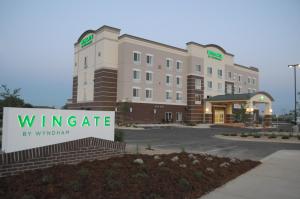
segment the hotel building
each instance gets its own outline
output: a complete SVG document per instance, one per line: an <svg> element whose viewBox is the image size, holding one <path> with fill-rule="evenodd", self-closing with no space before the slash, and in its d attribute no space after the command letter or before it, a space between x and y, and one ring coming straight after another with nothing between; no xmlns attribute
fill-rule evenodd
<svg viewBox="0 0 300 199"><path fill-rule="evenodd" d="M265 124L269 125L272 112L271 106L273 99L268 93L259 91L259 68L245 66L234 63L234 55L226 51L220 46L213 44L204 45L192 41L187 43L185 49L126 34L120 35L120 29L107 26L103 26L99 29L85 31L74 45L74 57L72 101L69 105L69 109L115 110L117 114L117 119L121 122L146 123L175 122L200 123L233 123L233 109L241 105L245 106L251 122L258 103L265 103Z"/></svg>

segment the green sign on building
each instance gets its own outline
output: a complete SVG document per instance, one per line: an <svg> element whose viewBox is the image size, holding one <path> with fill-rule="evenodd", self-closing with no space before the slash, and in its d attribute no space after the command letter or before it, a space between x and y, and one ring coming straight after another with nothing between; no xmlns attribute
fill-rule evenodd
<svg viewBox="0 0 300 199"><path fill-rule="evenodd" d="M87 36L82 39L80 43L81 47L84 47L92 43L93 42L93 38L94 36L95 35L91 34Z"/></svg>
<svg viewBox="0 0 300 199"><path fill-rule="evenodd" d="M223 55L219 53L215 52L211 50L207 50L208 57L219 60L222 60L223 59Z"/></svg>

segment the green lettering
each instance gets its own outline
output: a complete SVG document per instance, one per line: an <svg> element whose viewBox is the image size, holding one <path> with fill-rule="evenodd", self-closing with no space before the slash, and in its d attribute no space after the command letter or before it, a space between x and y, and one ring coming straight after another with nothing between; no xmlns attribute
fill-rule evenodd
<svg viewBox="0 0 300 199"><path fill-rule="evenodd" d="M24 119L23 120L21 115L18 115L18 119L20 127L24 128L25 124L29 125L27 126L31 128L33 124L35 119L35 115L32 116L30 120L28 115L25 115Z"/></svg>
<svg viewBox="0 0 300 199"><path fill-rule="evenodd" d="M106 116L104 120L105 122L104 121L105 125L106 126L110 126L110 116Z"/></svg>
<svg viewBox="0 0 300 199"><path fill-rule="evenodd" d="M44 129L45 125L45 119L46 119L44 114L43 116L42 114L42 126Z"/></svg>
<svg viewBox="0 0 300 199"><path fill-rule="evenodd" d="M57 126L61 127L62 123L62 116L58 116L60 117L58 119L57 117L53 115L52 118L52 127L55 127L56 124Z"/></svg>
<svg viewBox="0 0 300 199"><path fill-rule="evenodd" d="M90 123L87 116L84 116L84 118L82 122L82 127L87 126L85 125L90 126Z"/></svg>
<svg viewBox="0 0 300 199"><path fill-rule="evenodd" d="M67 121L68 125L68 126L72 127L76 126L77 122L76 121L76 116L69 116Z"/></svg>
<svg viewBox="0 0 300 199"><path fill-rule="evenodd" d="M95 122L95 126L98 126L99 122L100 116L94 116Z"/></svg>

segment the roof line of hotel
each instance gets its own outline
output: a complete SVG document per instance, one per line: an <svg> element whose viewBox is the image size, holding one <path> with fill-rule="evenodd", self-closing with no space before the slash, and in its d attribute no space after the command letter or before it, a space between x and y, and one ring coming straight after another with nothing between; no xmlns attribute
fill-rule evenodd
<svg viewBox="0 0 300 199"><path fill-rule="evenodd" d="M184 52L187 52L187 50L182 48L177 47L166 44L165 44L151 40L146 39L139 37L128 34L124 34L120 36L119 35L119 39L123 39L122 38L126 37L142 41L158 45L160 45L165 47L170 48Z"/></svg>
<svg viewBox="0 0 300 199"><path fill-rule="evenodd" d="M234 66L236 66L250 70L259 72L259 69L255 67L250 66L250 67L245 66L238 64L234 63Z"/></svg>
<svg viewBox="0 0 300 199"><path fill-rule="evenodd" d="M217 48L225 54L232 56L234 56L234 55L225 51L221 46L214 44L209 44L205 45L197 43L198 42L191 41L185 44L187 45L191 45L191 44L206 48L207 47L213 47Z"/></svg>

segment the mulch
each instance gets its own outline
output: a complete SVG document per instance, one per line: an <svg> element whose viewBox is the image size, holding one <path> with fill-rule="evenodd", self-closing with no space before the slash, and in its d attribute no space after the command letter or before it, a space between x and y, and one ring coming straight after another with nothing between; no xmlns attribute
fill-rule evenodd
<svg viewBox="0 0 300 199"><path fill-rule="evenodd" d="M248 160L240 160L221 157L217 157L204 154L194 154L193 158L189 157L187 153L172 153L174 154L159 155L159 160L154 159L154 156L137 154L138 155L126 155L122 157L113 158L106 160L97 160L89 162L86 161L76 165L59 165L46 169L27 172L18 175L0 179L0 198L7 199L85 199L196 199L255 167L260 164L260 162ZM142 159L145 164L139 164L132 162L138 158ZM174 163L171 159L176 156L180 159ZM222 168L220 165L225 162L230 164ZM196 164L192 163L196 158L199 162ZM157 165L161 162L165 163L160 166ZM209 171L213 168L214 172Z"/></svg>

